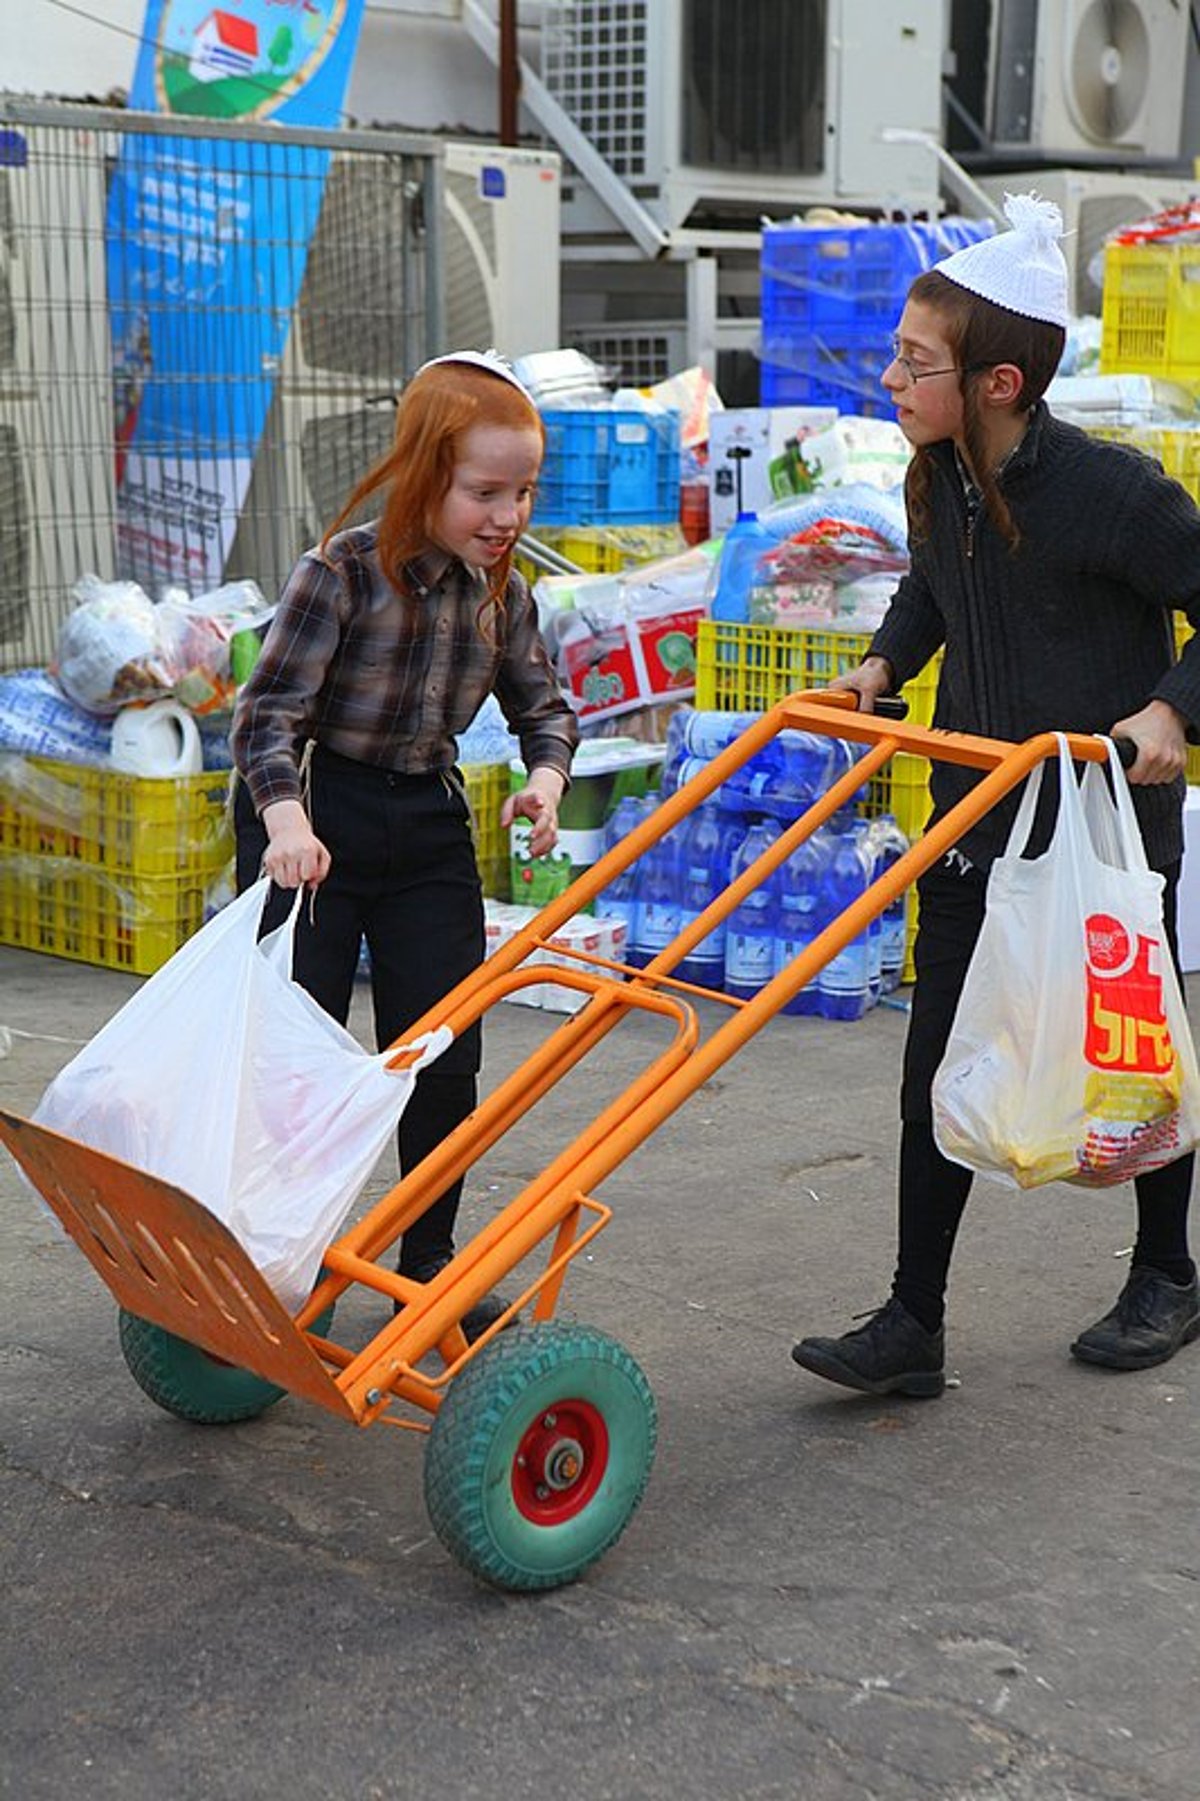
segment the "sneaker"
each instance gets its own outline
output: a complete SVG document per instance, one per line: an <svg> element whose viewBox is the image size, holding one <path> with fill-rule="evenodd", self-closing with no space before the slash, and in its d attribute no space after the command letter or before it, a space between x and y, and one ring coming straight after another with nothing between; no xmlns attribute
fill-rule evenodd
<svg viewBox="0 0 1200 1801"><path fill-rule="evenodd" d="M1181 1346L1200 1336L1200 1282L1195 1276L1190 1283L1179 1285L1151 1266L1134 1266L1114 1308L1080 1335L1069 1349L1077 1359L1111 1368L1125 1370L1147 1368L1169 1360Z"/></svg>
<svg viewBox="0 0 1200 1801"><path fill-rule="evenodd" d="M894 1296L862 1326L838 1338L809 1337L794 1345L791 1356L799 1365L824 1378L862 1392L877 1395L895 1393L924 1398L940 1397L945 1387L944 1364L944 1331L928 1332Z"/></svg>
<svg viewBox="0 0 1200 1801"><path fill-rule="evenodd" d="M489 1294L484 1296L461 1317L460 1324L468 1344L472 1344L500 1319L510 1304L498 1294ZM411 1279L421 1283L429 1283L445 1269L451 1260L453 1253L447 1250L414 1269L402 1272ZM400 1312L400 1303L393 1303L393 1314Z"/></svg>

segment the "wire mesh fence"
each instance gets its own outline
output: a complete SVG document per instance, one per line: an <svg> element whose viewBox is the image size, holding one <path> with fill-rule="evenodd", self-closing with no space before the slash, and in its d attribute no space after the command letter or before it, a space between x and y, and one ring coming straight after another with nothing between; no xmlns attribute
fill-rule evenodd
<svg viewBox="0 0 1200 1801"><path fill-rule="evenodd" d="M358 479L391 443L395 397L414 368L442 346L442 149L436 140L395 133L310 131L150 116L0 97L0 670L48 663L75 585L84 575L136 580L155 597L172 584L197 594L232 579L252 578L272 596L298 554L320 536Z"/></svg>

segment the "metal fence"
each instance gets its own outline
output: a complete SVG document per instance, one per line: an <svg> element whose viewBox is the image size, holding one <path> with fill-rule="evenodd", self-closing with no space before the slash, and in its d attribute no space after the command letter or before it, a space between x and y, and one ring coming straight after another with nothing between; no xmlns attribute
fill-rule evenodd
<svg viewBox="0 0 1200 1801"><path fill-rule="evenodd" d="M48 663L75 585L84 575L136 579L154 596L172 581L195 593L219 580L252 578L272 597L298 554L319 537L359 477L390 443L395 396L416 365L442 347L442 148L436 139L384 132L326 132L150 116L0 97L0 670ZM141 456L138 433L154 410L153 459ZM152 488L142 466L153 460L158 475Z"/></svg>

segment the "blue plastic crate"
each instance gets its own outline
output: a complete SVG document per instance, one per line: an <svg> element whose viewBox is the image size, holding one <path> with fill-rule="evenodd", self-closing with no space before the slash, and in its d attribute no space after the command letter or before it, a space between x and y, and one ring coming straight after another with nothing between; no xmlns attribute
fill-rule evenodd
<svg viewBox="0 0 1200 1801"><path fill-rule="evenodd" d="M678 413L648 413L634 408L545 409L546 450L532 525L564 525L669 523L678 520L680 505L680 426Z"/></svg>
<svg viewBox="0 0 1200 1801"><path fill-rule="evenodd" d="M870 417L893 418L894 404L881 385L881 377L891 353L872 330L835 332L831 329L794 338L764 335L760 371L760 398L762 405L832 405L842 412Z"/></svg>
<svg viewBox="0 0 1200 1801"><path fill-rule="evenodd" d="M873 329L884 343L895 326L914 278L957 249L992 233L991 222L948 217L943 221L841 226L776 225L764 227L761 256L761 311L764 338L803 335L810 331Z"/></svg>

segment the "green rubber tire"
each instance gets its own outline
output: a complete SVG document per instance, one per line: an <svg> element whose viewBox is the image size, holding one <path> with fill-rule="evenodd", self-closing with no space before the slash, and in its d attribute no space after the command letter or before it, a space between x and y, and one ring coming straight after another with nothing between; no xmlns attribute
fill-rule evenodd
<svg viewBox="0 0 1200 1801"><path fill-rule="evenodd" d="M649 1383L634 1359L618 1343L590 1327L546 1323L503 1333L453 1380L431 1428L424 1473L425 1500L433 1529L452 1556L483 1582L511 1591L546 1590L575 1580L616 1542L642 1499L652 1466L657 1436L656 1408Z"/></svg>
<svg viewBox="0 0 1200 1801"><path fill-rule="evenodd" d="M226 1424L258 1417L282 1398L287 1390L251 1372L220 1361L201 1348L159 1326L121 1308L119 1319L119 1336L122 1353L133 1378L151 1400L174 1416L197 1424ZM326 1336L333 1317L332 1307L312 1327L319 1336Z"/></svg>

